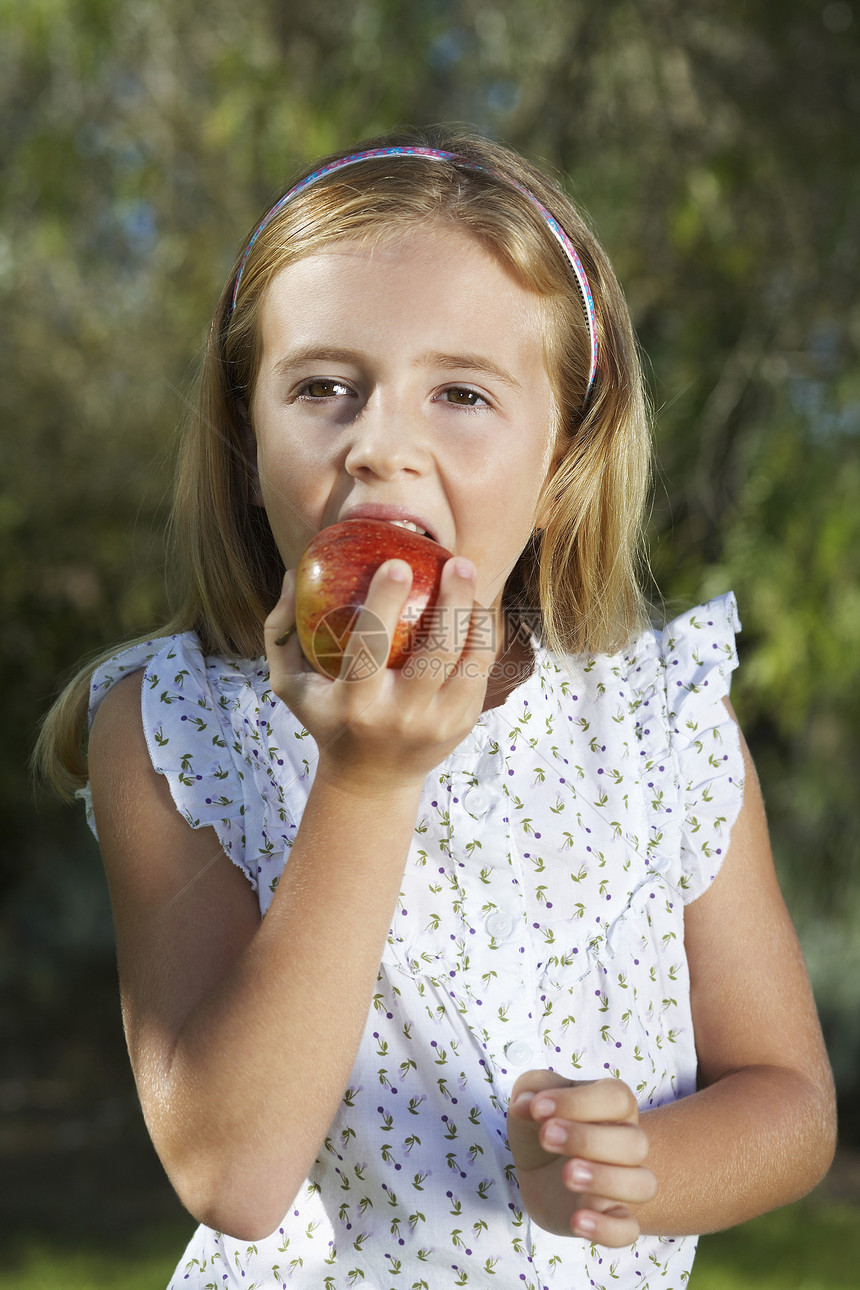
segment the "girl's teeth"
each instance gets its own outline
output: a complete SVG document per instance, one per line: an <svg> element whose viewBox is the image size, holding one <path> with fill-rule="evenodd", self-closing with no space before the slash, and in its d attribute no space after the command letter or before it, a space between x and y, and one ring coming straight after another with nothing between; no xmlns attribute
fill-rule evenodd
<svg viewBox="0 0 860 1290"><path fill-rule="evenodd" d="M413 522L405 520L395 520L391 522L398 526L402 527L419 534L426 537L426 531Z"/></svg>

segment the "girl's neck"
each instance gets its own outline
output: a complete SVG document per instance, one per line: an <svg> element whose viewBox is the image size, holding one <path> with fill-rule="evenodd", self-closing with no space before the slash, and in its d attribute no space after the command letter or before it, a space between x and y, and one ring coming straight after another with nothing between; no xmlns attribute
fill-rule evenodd
<svg viewBox="0 0 860 1290"><path fill-rule="evenodd" d="M488 710L502 705L513 690L529 677L534 669L534 652L528 632L518 618L500 611L500 626L501 646L490 672L483 710Z"/></svg>

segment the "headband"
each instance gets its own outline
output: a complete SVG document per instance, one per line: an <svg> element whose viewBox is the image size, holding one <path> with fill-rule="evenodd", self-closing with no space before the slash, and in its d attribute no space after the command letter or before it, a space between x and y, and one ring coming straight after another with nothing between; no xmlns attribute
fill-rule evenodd
<svg viewBox="0 0 860 1290"><path fill-rule="evenodd" d="M258 238L289 201L319 180L348 166L370 159L389 157L418 157L451 162L471 170L487 174L513 187L527 198L540 214L571 265L582 301L590 338L590 368L584 403L589 398L597 367L597 327L592 294L584 268L569 237L558 221L528 188L498 171L485 167L453 153L430 148L407 146L396 146L371 149L339 158L308 175L282 196L278 201L262 218L251 237L239 263L232 295L230 310L234 310L246 263Z"/></svg>

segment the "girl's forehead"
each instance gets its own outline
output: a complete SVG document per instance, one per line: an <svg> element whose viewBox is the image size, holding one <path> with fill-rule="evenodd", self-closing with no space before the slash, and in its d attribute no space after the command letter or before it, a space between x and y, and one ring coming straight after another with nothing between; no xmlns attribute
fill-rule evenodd
<svg viewBox="0 0 860 1290"><path fill-rule="evenodd" d="M524 290L532 294L533 288L499 248L493 245L489 237L482 237L456 220L439 217L397 220L379 224L371 224L363 229L332 236L323 232L318 241L284 264L283 268L274 270L273 280L281 273L304 261L325 257L344 257L360 258L370 263L385 263L402 258L419 257L423 260L447 262L464 254L483 259L488 270L492 268L515 281Z"/></svg>
<svg viewBox="0 0 860 1290"><path fill-rule="evenodd" d="M273 277L264 299L261 323L263 346L267 351L330 330L346 336L360 336L406 347L433 343L441 350L447 334L461 345L472 339L506 352L512 360L530 365L537 359L543 366L546 314L542 298L522 285L475 237L451 227L422 225L382 239L339 239L287 265Z"/></svg>
<svg viewBox="0 0 860 1290"><path fill-rule="evenodd" d="M453 317L473 300L475 309L485 308L488 300L503 300L515 310L511 321L519 329L530 322L545 323L544 298L525 283L482 239L452 223L438 220L374 230L365 235L335 238L291 261L273 274L263 299L263 316L280 313L279 305L300 300L308 307L319 308L341 301L365 306L382 294L425 299L443 296Z"/></svg>

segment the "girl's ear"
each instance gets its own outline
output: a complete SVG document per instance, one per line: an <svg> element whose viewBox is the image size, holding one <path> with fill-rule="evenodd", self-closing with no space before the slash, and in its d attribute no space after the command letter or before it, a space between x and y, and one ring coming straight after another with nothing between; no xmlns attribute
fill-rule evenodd
<svg viewBox="0 0 860 1290"><path fill-rule="evenodd" d="M236 400L236 409L241 429L242 445L248 471L249 499L253 505L260 507L264 505L260 485L257 460L257 444L247 406L243 400Z"/></svg>

